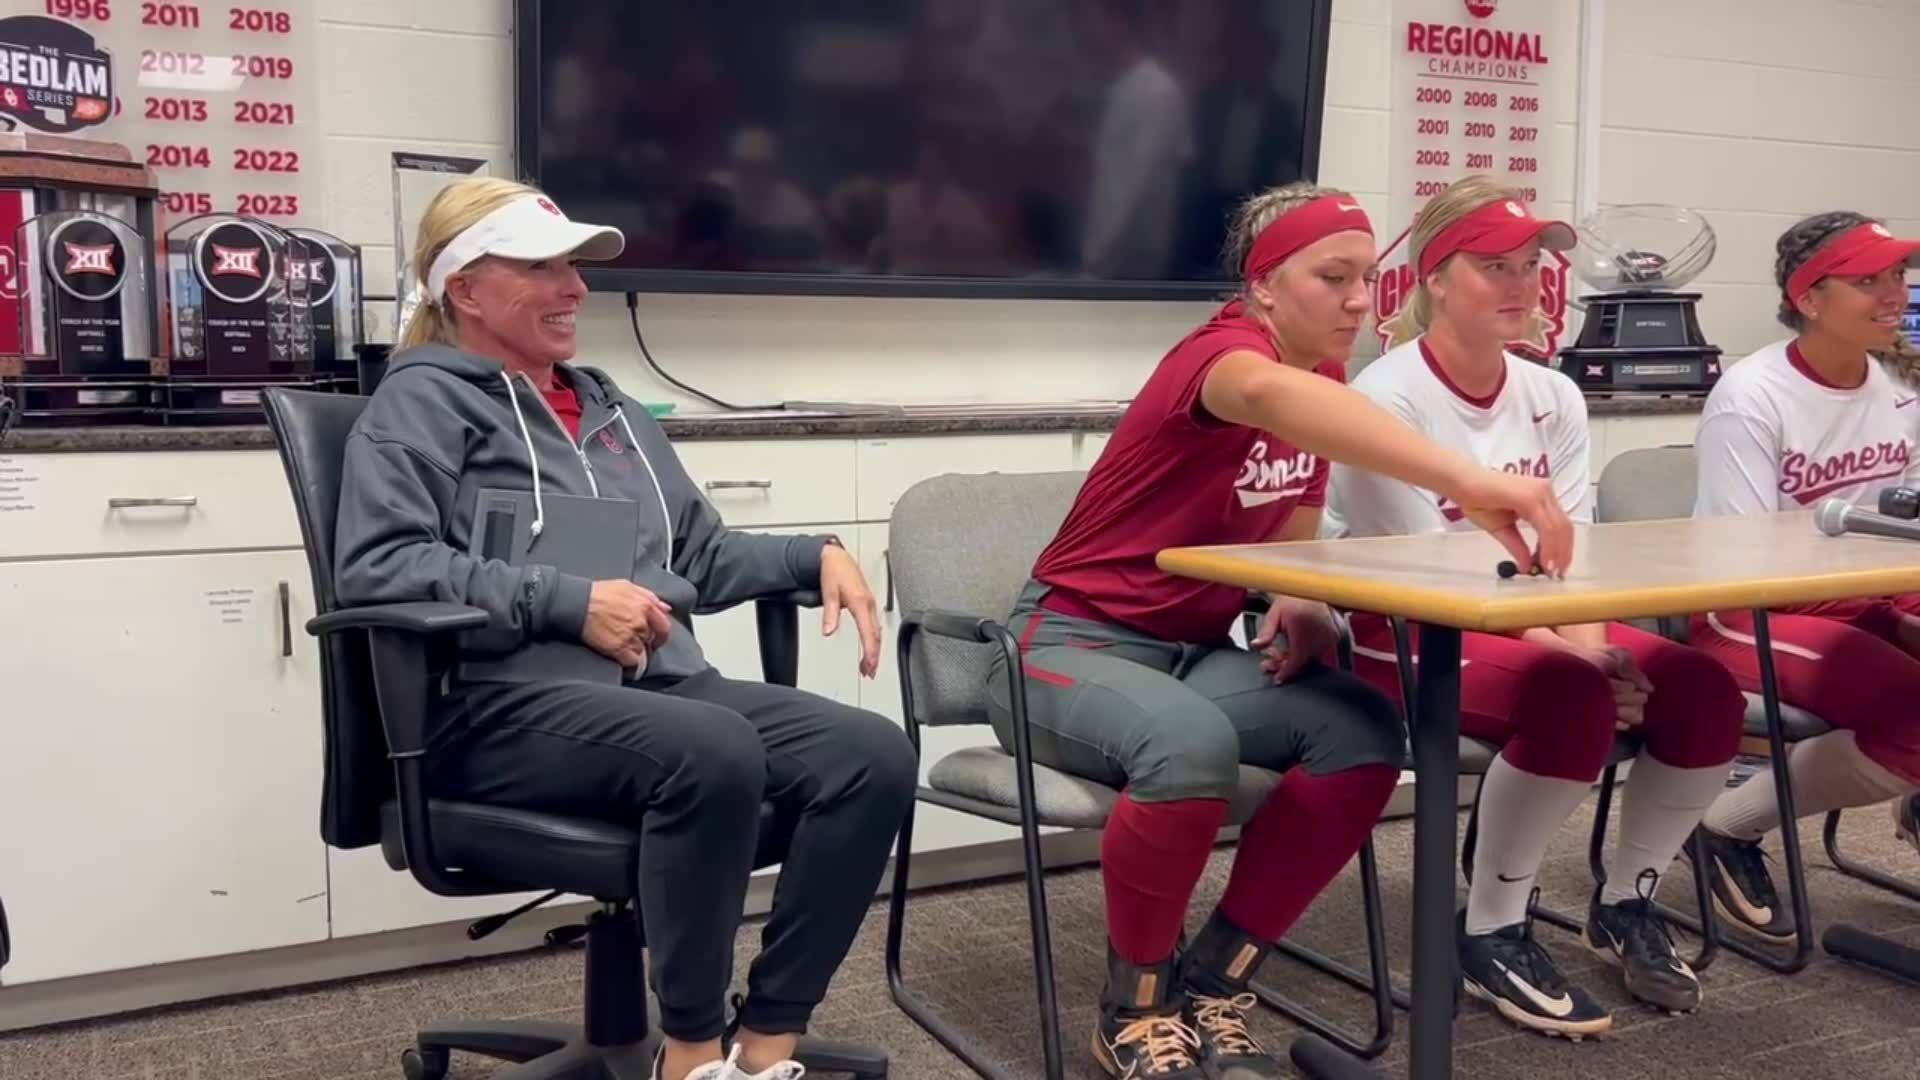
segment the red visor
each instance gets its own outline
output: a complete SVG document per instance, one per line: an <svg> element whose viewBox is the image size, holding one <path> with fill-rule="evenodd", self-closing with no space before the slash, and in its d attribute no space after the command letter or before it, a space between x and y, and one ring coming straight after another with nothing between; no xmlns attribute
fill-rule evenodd
<svg viewBox="0 0 1920 1080"><path fill-rule="evenodd" d="M1514 200L1500 200L1485 205L1449 225L1425 245L1420 256L1418 271L1423 280L1450 256L1461 251L1482 255L1496 255L1515 250L1537 235L1544 250L1563 251L1572 248L1578 240L1575 231L1563 221L1534 219L1524 203Z"/></svg>
<svg viewBox="0 0 1920 1080"><path fill-rule="evenodd" d="M1897 239L1885 226L1878 223L1864 223L1840 234L1815 252L1788 279L1786 290L1788 297L1798 298L1807 292L1823 278L1832 275L1861 276L1877 274L1895 265L1920 266L1920 241Z"/></svg>
<svg viewBox="0 0 1920 1080"><path fill-rule="evenodd" d="M1346 231L1360 231L1372 235L1370 220L1363 209L1349 196L1330 196L1313 200L1278 217L1263 229L1251 247L1243 263L1243 280L1249 283L1262 279L1291 255L1327 236Z"/></svg>

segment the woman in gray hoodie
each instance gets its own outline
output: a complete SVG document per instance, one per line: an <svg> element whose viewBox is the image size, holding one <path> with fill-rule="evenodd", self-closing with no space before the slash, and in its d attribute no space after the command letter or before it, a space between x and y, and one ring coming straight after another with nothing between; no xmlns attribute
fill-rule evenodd
<svg viewBox="0 0 1920 1080"><path fill-rule="evenodd" d="M348 439L336 540L338 589L347 605L429 599L466 603L490 612L490 626L466 638L458 674L436 706L427 765L435 795L633 823L641 830L639 892L665 1040L653 1074L663 1080L773 1080L799 1074L788 1058L860 925L917 782L916 760L902 729L885 718L797 689L727 678L708 664L681 618L773 592L819 588L831 633L841 610L853 617L862 641L861 672L874 674L880 645L874 599L856 563L832 536L768 536L730 530L695 487L656 422L602 372L572 366L575 316L586 293L574 261L615 257L625 243L618 230L570 222L544 194L511 181L476 177L443 189L423 215L415 258L422 298L386 376ZM557 507L579 497L626 501L639 524L628 574L595 580L542 563L540 538L570 527ZM724 1003L764 799L799 822L727 1049ZM531 510L511 561L475 541L477 506L507 491ZM569 653L613 674L600 679L561 675Z"/></svg>

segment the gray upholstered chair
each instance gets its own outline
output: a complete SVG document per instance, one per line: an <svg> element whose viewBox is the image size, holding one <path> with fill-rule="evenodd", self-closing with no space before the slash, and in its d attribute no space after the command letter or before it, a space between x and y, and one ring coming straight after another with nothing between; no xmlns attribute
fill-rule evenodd
<svg viewBox="0 0 1920 1080"><path fill-rule="evenodd" d="M1085 475L1082 471L1035 474L945 475L918 483L900 497L892 514L889 547L890 583L903 616L897 644L906 729L918 750L923 726L987 725L989 664L997 651L1019 672L1019 647L1002 625L1039 554L1063 519ZM1103 826L1120 793L1111 787L1032 762L1026 733L1023 685L1017 677L1013 685L1014 753L991 744L958 750L933 763L917 800L1016 826L1021 830L1046 1078L1059 1080L1062 1064L1039 830L1043 825L1095 830ZM1376 1028L1371 1041L1361 1042L1263 986L1255 987L1263 1003L1360 1055L1375 1056L1390 1043L1392 1018L1381 911L1372 848L1368 845L1359 856L1372 978L1285 941L1280 949L1375 995ZM910 811L899 835L886 945L887 974L895 1001L907 1014L984 1077L1014 1075L984 1059L981 1048L938 1015L901 976L901 950L914 819ZM1245 823L1278 780L1277 774L1243 765L1227 824Z"/></svg>
<svg viewBox="0 0 1920 1080"><path fill-rule="evenodd" d="M1629 451L1615 457L1603 471L1599 484L1597 514L1600 521L1628 521L1686 517L1692 514L1697 482L1694 447L1677 445ZM1831 728L1822 718L1784 702L1777 702L1778 730L1768 725L1766 697L1763 693L1748 692L1745 728L1749 736L1768 739L1774 759L1784 761L1784 745L1823 734ZM1910 899L1920 900L1920 888L1847 858L1838 846L1837 831L1842 812L1834 810L1826 818L1823 835L1827 855L1839 871ZM1805 885L1805 871L1795 829L1782 830L1782 841L1796 926L1812 927ZM1757 949L1738 939L1727 939L1728 947L1780 972L1789 973L1802 969L1811 957L1812 933L1801 932L1792 957ZM1791 788L1784 768L1776 770L1784 820L1793 820ZM1685 640L1685 622L1667 628L1677 640Z"/></svg>

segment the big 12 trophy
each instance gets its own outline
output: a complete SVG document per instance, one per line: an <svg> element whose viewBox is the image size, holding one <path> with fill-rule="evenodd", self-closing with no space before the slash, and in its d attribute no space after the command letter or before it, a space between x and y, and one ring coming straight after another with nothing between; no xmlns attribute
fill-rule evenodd
<svg viewBox="0 0 1920 1080"><path fill-rule="evenodd" d="M1695 309L1701 294L1676 292L1704 271L1717 251L1715 233L1703 216L1684 208L1653 204L1628 204L1603 209L1581 223L1572 270L1597 293L1580 298L1586 314L1577 343L1558 352L1557 364L1587 393L1625 392L1700 395L1709 391L1720 376L1722 350L1704 340Z"/></svg>
<svg viewBox="0 0 1920 1080"><path fill-rule="evenodd" d="M31 426L115 424L142 421L150 417L158 325L151 257L154 247L154 186L150 172L119 145L17 133L0 135L0 245L0 295L13 302L0 307L0 375L10 366L20 423Z"/></svg>
<svg viewBox="0 0 1920 1080"><path fill-rule="evenodd" d="M294 275L306 277L306 302L311 314L314 349L313 363L315 376L340 392L356 393L359 386L357 355L364 338L363 319L363 287L360 249L335 236L315 229L297 227L287 230L296 242L296 253L292 265Z"/></svg>
<svg viewBox="0 0 1920 1080"><path fill-rule="evenodd" d="M162 414L168 424L261 423L260 391L274 385L324 389L326 381L316 377L308 275L292 268L310 246L271 223L235 214L215 213L189 219L169 228L166 239L173 347L166 384L167 402Z"/></svg>

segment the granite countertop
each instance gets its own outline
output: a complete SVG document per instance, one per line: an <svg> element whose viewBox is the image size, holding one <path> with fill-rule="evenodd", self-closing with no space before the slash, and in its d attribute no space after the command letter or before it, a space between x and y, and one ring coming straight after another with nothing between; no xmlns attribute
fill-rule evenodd
<svg viewBox="0 0 1920 1080"><path fill-rule="evenodd" d="M672 439L854 437L1061 432L1106 432L1114 429L1125 406L1121 401L1018 404L944 405L888 407L885 411L853 412L814 410L676 414L662 418L661 425ZM264 424L217 427L181 427L17 428L0 439L0 453L151 451L272 449L273 441ZM1623 395L1588 398L1589 414L1594 417L1690 414L1699 412L1703 398Z"/></svg>

